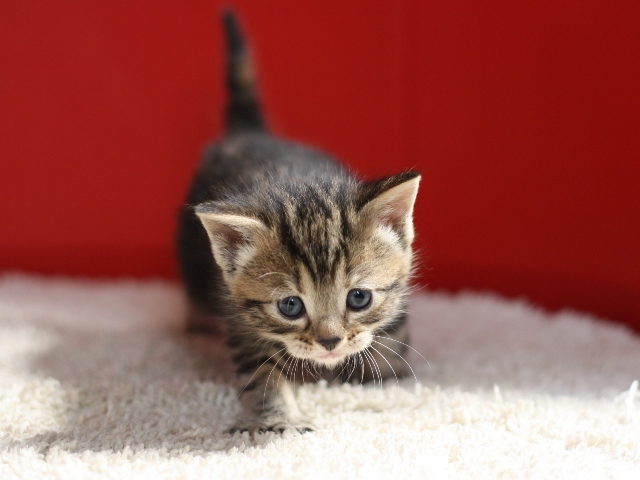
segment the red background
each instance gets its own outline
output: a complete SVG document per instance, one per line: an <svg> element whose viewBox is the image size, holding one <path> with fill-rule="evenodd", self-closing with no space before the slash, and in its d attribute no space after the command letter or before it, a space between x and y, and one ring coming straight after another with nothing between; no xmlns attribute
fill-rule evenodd
<svg viewBox="0 0 640 480"><path fill-rule="evenodd" d="M418 242L423 263L420 280L434 287L494 289L510 295L524 295L550 308L572 306L640 326L640 2L420 1L249 1L234 2L253 44L266 109L276 133L324 147L368 177L415 167L424 173L416 211ZM205 143L221 133L223 45L218 17L222 3L210 0L186 2L89 2L65 0L46 2L11 0L0 3L0 268L98 276L175 276L173 237L176 214Z"/></svg>

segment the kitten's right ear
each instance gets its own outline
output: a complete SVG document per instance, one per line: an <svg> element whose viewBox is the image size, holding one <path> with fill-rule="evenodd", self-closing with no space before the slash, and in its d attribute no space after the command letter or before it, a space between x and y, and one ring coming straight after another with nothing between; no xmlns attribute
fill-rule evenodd
<svg viewBox="0 0 640 480"><path fill-rule="evenodd" d="M367 184L363 188L360 199L361 208L376 225L388 228L393 232L407 245L411 245L414 237L412 214L421 177L419 173L414 171L408 171L403 173L389 177L385 179Z"/></svg>
<svg viewBox="0 0 640 480"><path fill-rule="evenodd" d="M221 268L226 279L232 277L239 267L244 264L254 254L257 238L266 231L266 226L259 220L242 215L216 212L206 205L199 205L194 209L208 235L213 255L216 261Z"/></svg>

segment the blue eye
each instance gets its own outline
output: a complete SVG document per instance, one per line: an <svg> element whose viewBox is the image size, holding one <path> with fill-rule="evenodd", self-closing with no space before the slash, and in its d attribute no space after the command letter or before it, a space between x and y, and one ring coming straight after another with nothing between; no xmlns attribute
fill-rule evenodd
<svg viewBox="0 0 640 480"><path fill-rule="evenodd" d="M291 296L278 301L277 304L279 310L281 314L287 318L291 319L295 319L301 316L304 312L304 304L300 298L296 296Z"/></svg>
<svg viewBox="0 0 640 480"><path fill-rule="evenodd" d="M347 306L353 310L361 310L369 306L371 299L372 295L370 290L362 289L353 289L348 292L347 298Z"/></svg>

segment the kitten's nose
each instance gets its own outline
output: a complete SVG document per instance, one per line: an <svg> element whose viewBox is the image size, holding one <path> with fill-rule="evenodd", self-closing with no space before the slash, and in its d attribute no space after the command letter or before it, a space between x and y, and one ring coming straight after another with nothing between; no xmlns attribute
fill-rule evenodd
<svg viewBox="0 0 640 480"><path fill-rule="evenodd" d="M317 342L324 346L325 349L329 351L333 350L338 343L343 339L339 337L334 337L332 338L318 339Z"/></svg>

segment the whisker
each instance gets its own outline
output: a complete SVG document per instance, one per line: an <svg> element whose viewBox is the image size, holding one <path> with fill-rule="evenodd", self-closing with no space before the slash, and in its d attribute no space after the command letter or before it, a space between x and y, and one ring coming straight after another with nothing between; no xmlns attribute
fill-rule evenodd
<svg viewBox="0 0 640 480"><path fill-rule="evenodd" d="M279 362L283 357L284 356L280 356L270 371L270 372L265 383L265 387L263 397L263 408L264 410L266 399L266 393L269 381L274 369L276 368Z"/></svg>
<svg viewBox="0 0 640 480"><path fill-rule="evenodd" d="M361 352L358 352L359 361L361 368L361 379L360 384L362 385L364 381L364 374L365 370L363 358Z"/></svg>
<svg viewBox="0 0 640 480"><path fill-rule="evenodd" d="M373 357L367 346L367 349L365 349L367 355L370 359L372 363L375 370L375 372L378 376L380 383L381 388L382 386L382 378L379 371L378 366Z"/></svg>
<svg viewBox="0 0 640 480"><path fill-rule="evenodd" d="M376 383L377 377L377 371L374 366L371 360L371 354L366 350L368 349L363 349L362 352L364 356L365 359L369 365L370 368L373 376L373 380L374 388ZM380 381L380 387L382 383L380 379Z"/></svg>
<svg viewBox="0 0 640 480"><path fill-rule="evenodd" d="M287 347L284 347L275 353L270 357L259 365L256 370L251 377L244 387L238 395L239 398L241 394L242 394L247 387L258 372L260 368L272 358L283 350Z"/></svg>
<svg viewBox="0 0 640 480"><path fill-rule="evenodd" d="M331 385L339 378L340 378L345 369L348 364L348 362L344 362L340 371L333 380L332 379Z"/></svg>
<svg viewBox="0 0 640 480"><path fill-rule="evenodd" d="M313 364L311 362L307 362L305 359L305 368L310 377L315 381L319 380L318 379L314 374L312 371L312 368L314 368Z"/></svg>
<svg viewBox="0 0 640 480"><path fill-rule="evenodd" d="M295 361L293 369L293 380L291 380L293 384L294 396L296 392L296 385L297 381L296 380L296 376L298 364L298 358L296 358Z"/></svg>
<svg viewBox="0 0 640 480"><path fill-rule="evenodd" d="M362 353L362 357L366 362L369 366L372 373L373 375L373 368L368 358L364 352L363 350ZM373 379L374 387L376 379L374 375ZM362 379L364 379L364 371L363 369L363 374Z"/></svg>
<svg viewBox="0 0 640 480"><path fill-rule="evenodd" d="M353 366L349 372L347 379L346 378L345 383L349 382L351 377L354 372L356 367L356 363L355 358L353 355L350 355L348 360L349 364L353 363Z"/></svg>
<svg viewBox="0 0 640 480"><path fill-rule="evenodd" d="M258 357L261 357L263 352L265 348L273 346L276 342L275 340L269 340L259 339L254 342L254 348L258 348L256 347L262 342L262 346L259 352Z"/></svg>
<svg viewBox="0 0 640 480"><path fill-rule="evenodd" d="M343 384L345 380L344 379L343 375L342 375L344 371L348 372L351 365L351 358L349 355L344 362L343 367L343 368L341 371L339 376L341 384L342 382Z"/></svg>
<svg viewBox="0 0 640 480"><path fill-rule="evenodd" d="M404 357L394 350L378 341L374 340L371 341L375 343L376 343L385 348L386 348L395 354L401 359L405 362L411 371L415 379L416 383L418 383L418 380L416 375L412 367L411 366Z"/></svg>
<svg viewBox="0 0 640 480"><path fill-rule="evenodd" d="M382 383L383 379L382 375L381 370L377 361L373 355L368 349L372 347L368 346L366 350L371 359L375 366L377 371L380 383L380 387L382 390Z"/></svg>
<svg viewBox="0 0 640 480"><path fill-rule="evenodd" d="M289 377L289 375L291 375L293 379L292 369L295 363L296 360L297 362L297 358L292 356L292 359L287 368L286 377L285 375L285 380L290 380Z"/></svg>
<svg viewBox="0 0 640 480"><path fill-rule="evenodd" d="M280 370L280 374L277 381L276 386L276 391L279 387L279 382L281 378L282 374L285 369L287 369L287 371L285 374L285 380L287 377L288 373L288 369L287 365L296 357L294 357L287 353L289 356L288 358L283 365L283 366Z"/></svg>
<svg viewBox="0 0 640 480"><path fill-rule="evenodd" d="M318 364L314 363L312 363L312 366L314 374L314 378L317 382L318 381L322 378L322 373L319 369L319 368Z"/></svg>
<svg viewBox="0 0 640 480"><path fill-rule="evenodd" d="M391 340L401 344L409 348L419 355L428 365L430 368L431 366L428 360L418 351L416 349L405 343L387 336L373 335L374 337Z"/></svg>
<svg viewBox="0 0 640 480"><path fill-rule="evenodd" d="M395 371L388 360L386 358L383 354L374 347L372 346L368 347L371 348L378 353L389 366L391 369L393 373L396 380L397 385L399 386L399 383L398 378Z"/></svg>

